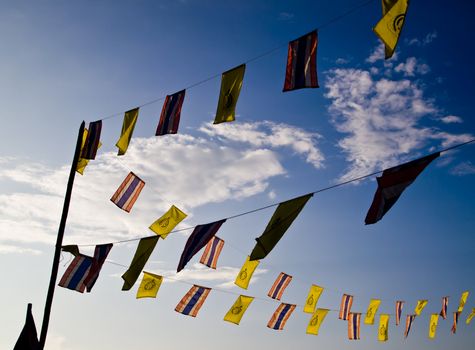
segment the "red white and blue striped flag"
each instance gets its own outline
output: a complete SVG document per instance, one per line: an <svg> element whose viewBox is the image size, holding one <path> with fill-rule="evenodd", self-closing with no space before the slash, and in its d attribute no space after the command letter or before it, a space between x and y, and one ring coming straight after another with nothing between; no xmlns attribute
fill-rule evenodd
<svg viewBox="0 0 475 350"><path fill-rule="evenodd" d="M445 320L447 316L448 302L448 296L442 298L442 308L440 314L441 317Z"/></svg>
<svg viewBox="0 0 475 350"><path fill-rule="evenodd" d="M224 245L224 240L221 239L215 236L207 243L207 244L200 260L200 264L201 263L213 269L216 269L218 259Z"/></svg>
<svg viewBox="0 0 475 350"><path fill-rule="evenodd" d="M275 281L268 293L268 296L274 299L280 300L286 287L289 285L292 279L292 276L286 274L282 272L281 272L278 277Z"/></svg>
<svg viewBox="0 0 475 350"><path fill-rule="evenodd" d="M202 306L211 290L211 288L204 287L196 285L193 286L186 294L181 300L174 310L185 315L196 317L201 307Z"/></svg>
<svg viewBox="0 0 475 350"><path fill-rule="evenodd" d="M94 160L99 146L102 126L102 120L93 122L89 123L89 126L85 142L80 157L83 159Z"/></svg>
<svg viewBox="0 0 475 350"><path fill-rule="evenodd" d="M92 265L92 258L85 255L80 254L75 257L66 270L61 279L58 285L62 287L77 291L83 293L86 287L84 282L88 275Z"/></svg>
<svg viewBox="0 0 475 350"><path fill-rule="evenodd" d="M164 104L162 108L160 119L156 132L156 136L168 134L176 134L178 130L182 106L185 96L185 89L172 95L167 95Z"/></svg>
<svg viewBox="0 0 475 350"><path fill-rule="evenodd" d="M267 325L267 327L272 329L279 330L283 330L284 327L287 321L296 307L296 305L292 304L281 303L276 310L269 321Z"/></svg>
<svg viewBox="0 0 475 350"><path fill-rule="evenodd" d="M88 292L90 292L96 281L99 275L101 269L109 253L113 246L113 243L108 244L96 245L93 258L91 267L87 277L84 281Z"/></svg>
<svg viewBox="0 0 475 350"><path fill-rule="evenodd" d="M131 209L138 197L145 184L146 183L142 180L132 172L130 172L114 194L111 198L111 201L119 207L129 213Z"/></svg>
<svg viewBox="0 0 475 350"><path fill-rule="evenodd" d="M284 92L303 88L319 88L318 83L316 67L316 56L318 41L318 32L315 30L293 41L289 42L285 81L283 90Z"/></svg>
<svg viewBox="0 0 475 350"><path fill-rule="evenodd" d="M409 333L413 322L416 316L415 314L411 315L407 315L406 318L405 332L403 333L406 339Z"/></svg>
<svg viewBox="0 0 475 350"><path fill-rule="evenodd" d="M348 320L348 316L351 310L351 308L353 300L353 296L345 294L343 294L341 302L339 315L339 319L344 320Z"/></svg>
<svg viewBox="0 0 475 350"><path fill-rule="evenodd" d="M404 301L396 301L396 325L399 325L402 313L403 305L404 305Z"/></svg>
<svg viewBox="0 0 475 350"><path fill-rule="evenodd" d="M360 338L360 329L361 317L361 313L354 313L350 312L348 316L348 338L351 340L359 340Z"/></svg>
<svg viewBox="0 0 475 350"><path fill-rule="evenodd" d="M459 317L461 313L462 312L454 312L453 315L453 324L451 330L452 334L456 334L457 325Z"/></svg>

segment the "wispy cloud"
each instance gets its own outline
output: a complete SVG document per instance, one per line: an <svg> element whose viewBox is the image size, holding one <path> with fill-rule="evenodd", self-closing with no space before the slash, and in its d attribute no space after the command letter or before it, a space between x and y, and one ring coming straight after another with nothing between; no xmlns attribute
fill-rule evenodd
<svg viewBox="0 0 475 350"><path fill-rule="evenodd" d="M293 13L287 12L280 12L277 18L278 18L279 21L292 21L294 19L295 15Z"/></svg>
<svg viewBox="0 0 475 350"><path fill-rule="evenodd" d="M406 77L413 77L417 74L424 75L429 73L430 72L430 68L427 64L423 63L419 63L417 59L414 57L408 57L405 62L400 63L396 66L394 70L399 73L404 73L402 74Z"/></svg>
<svg viewBox="0 0 475 350"><path fill-rule="evenodd" d="M460 117L453 115L450 115L440 118L440 121L447 124L454 123L462 123L463 121L464 120Z"/></svg>
<svg viewBox="0 0 475 350"><path fill-rule="evenodd" d="M469 161L467 161L459 164L452 168L451 172L452 174L460 176L471 175L475 174L475 164Z"/></svg>
<svg viewBox="0 0 475 350"><path fill-rule="evenodd" d="M433 32L428 33L424 38L420 39L417 38L407 39L404 41L410 46L414 45L417 46L424 46L428 45L434 41L437 37L438 36L437 31L433 31Z"/></svg>

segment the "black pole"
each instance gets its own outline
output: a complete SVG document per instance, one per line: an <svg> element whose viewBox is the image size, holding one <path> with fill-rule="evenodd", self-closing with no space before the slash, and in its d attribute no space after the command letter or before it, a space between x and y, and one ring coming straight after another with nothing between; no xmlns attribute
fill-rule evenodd
<svg viewBox="0 0 475 350"><path fill-rule="evenodd" d="M80 155L82 140L85 126L85 122L83 121L80 126L73 160L67 185L67 189L64 201L60 224L59 226L53 262L51 274L44 312L40 338L40 350L43 350L45 345L51 310L57 276L62 244L66 223L75 175L78 162Z"/></svg>

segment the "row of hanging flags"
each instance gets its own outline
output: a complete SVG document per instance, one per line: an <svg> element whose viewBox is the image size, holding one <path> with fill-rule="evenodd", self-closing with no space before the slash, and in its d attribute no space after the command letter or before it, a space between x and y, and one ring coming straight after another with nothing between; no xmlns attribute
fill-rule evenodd
<svg viewBox="0 0 475 350"><path fill-rule="evenodd" d="M315 30L289 42L285 77L283 91L286 92L304 88L318 88L317 68L316 59L318 40L318 32ZM405 20L409 0L382 0L383 17L376 25L373 30L385 45L385 59L391 58L394 52ZM225 122L231 122L235 120L235 110L243 82L246 65L242 64L221 74L222 78L219 99L214 124L219 124ZM182 108L187 90L182 90L171 95L167 95L163 105L155 135L176 134L178 130ZM89 127L84 131L82 144L83 145L77 170L82 175L89 161L95 159L98 149L101 145L100 138L102 127L102 120L89 123ZM116 144L119 156L124 155L130 143L139 114L139 107L125 112L120 136Z"/></svg>

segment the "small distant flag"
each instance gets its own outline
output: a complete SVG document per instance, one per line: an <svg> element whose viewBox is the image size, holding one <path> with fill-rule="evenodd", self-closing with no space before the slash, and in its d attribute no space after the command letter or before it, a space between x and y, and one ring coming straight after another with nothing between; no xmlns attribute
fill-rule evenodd
<svg viewBox="0 0 475 350"><path fill-rule="evenodd" d="M230 309L226 314L224 317L224 321L230 322L239 325L242 318L247 309L251 303L254 299L254 297L245 296L243 295L239 295L237 299Z"/></svg>
<svg viewBox="0 0 475 350"><path fill-rule="evenodd" d="M360 329L361 313L354 313L350 312L348 316L348 336L349 340L359 340L360 338Z"/></svg>
<svg viewBox="0 0 475 350"><path fill-rule="evenodd" d="M255 260L251 261L249 257L250 256L248 256L234 282L236 285L244 289L247 289L248 287L253 274L260 262L259 260Z"/></svg>
<svg viewBox="0 0 475 350"><path fill-rule="evenodd" d="M121 133L120 137L116 144L118 148L118 155L124 155L127 150L138 118L139 112L139 108L136 108L125 112Z"/></svg>
<svg viewBox="0 0 475 350"><path fill-rule="evenodd" d="M316 59L318 40L318 32L315 30L295 40L289 42L285 81L283 90L284 92L303 88L317 88L319 87L318 83L316 65Z"/></svg>
<svg viewBox="0 0 475 350"><path fill-rule="evenodd" d="M32 313L32 304L28 304L26 318L24 326L14 347L13 350L40 350L40 344L37 337L37 333L35 324L34 319Z"/></svg>
<svg viewBox="0 0 475 350"><path fill-rule="evenodd" d="M158 219L150 225L149 229L153 231L163 239L165 239L172 230L183 220L188 216L186 214L174 205L172 205L169 210Z"/></svg>
<svg viewBox="0 0 475 350"><path fill-rule="evenodd" d="M316 285L312 285L308 294L303 311L307 313L314 313L317 304L322 292L324 288Z"/></svg>
<svg viewBox="0 0 475 350"><path fill-rule="evenodd" d="M430 339L434 339L436 336L436 331L438 323L439 314L435 313L431 315L429 329L429 337Z"/></svg>
<svg viewBox="0 0 475 350"><path fill-rule="evenodd" d="M142 180L132 172L130 172L122 183L111 198L110 200L114 203L120 208L128 212L129 212L137 199L145 184L146 183Z"/></svg>
<svg viewBox="0 0 475 350"><path fill-rule="evenodd" d="M459 317L461 313L462 312L453 312L453 324L451 330L452 334L456 334L457 326Z"/></svg>
<svg viewBox="0 0 475 350"><path fill-rule="evenodd" d="M186 265L193 256L211 240L215 235L220 228L222 224L227 220L226 219L202 225L197 225L188 239L185 246L183 251L177 268L177 272L180 272Z"/></svg>
<svg viewBox="0 0 475 350"><path fill-rule="evenodd" d="M163 280L162 276L143 271L143 278L139 287L137 291L136 297L137 299L142 298L156 298L156 296Z"/></svg>
<svg viewBox="0 0 475 350"><path fill-rule="evenodd" d="M311 318L307 327L306 333L309 334L318 335L319 329L329 311L328 309L324 309L318 308L313 314Z"/></svg>
<svg viewBox="0 0 475 350"><path fill-rule="evenodd" d="M80 158L84 159L91 160L95 159L96 154L99 147L100 142L100 138L102 126L102 120L89 123L88 133L87 133L85 142L82 148Z"/></svg>
<svg viewBox="0 0 475 350"><path fill-rule="evenodd" d="M86 287L84 281L88 275L92 264L92 257L80 254L75 257L66 270L61 279L58 285L62 287L77 291L83 293Z"/></svg>
<svg viewBox="0 0 475 350"><path fill-rule="evenodd" d="M214 236L207 244L200 260L200 263L205 265L213 269L216 269L218 259L224 245L224 241L216 236Z"/></svg>
<svg viewBox="0 0 475 350"><path fill-rule="evenodd" d="M475 316L475 308L472 308L471 312L468 316L466 320L466 323L467 325L471 323L472 320Z"/></svg>
<svg viewBox="0 0 475 350"><path fill-rule="evenodd" d="M441 154L438 152L433 154L384 170L381 177L377 177L378 186L371 205L366 215L365 224L373 224L382 219L385 214L389 211L399 198L405 189L414 182L420 173L435 159Z"/></svg>
<svg viewBox="0 0 475 350"><path fill-rule="evenodd" d="M176 134L178 130L179 125L182 106L185 96L185 90L183 90L171 95L167 95L162 109L158 126L157 125L156 136L159 136L167 134Z"/></svg>
<svg viewBox="0 0 475 350"><path fill-rule="evenodd" d="M211 288L204 287L196 285L193 286L186 294L181 300L174 310L185 315L196 317L200 309L205 301L211 290Z"/></svg>
<svg viewBox="0 0 475 350"><path fill-rule="evenodd" d="M402 313L403 305L404 305L404 301L396 301L396 325L399 325Z"/></svg>
<svg viewBox="0 0 475 350"><path fill-rule="evenodd" d="M113 246L112 242L107 244L96 245L93 258L92 259L92 264L89 272L87 277L85 278L84 283L86 286L88 292L90 292L98 278L101 269L107 257Z"/></svg>
<svg viewBox="0 0 475 350"><path fill-rule="evenodd" d="M383 342L388 340L388 335L389 317L391 317L387 314L381 314L380 317L380 319L378 331L378 340Z"/></svg>
<svg viewBox="0 0 475 350"><path fill-rule="evenodd" d="M296 307L296 305L292 304L281 303L276 310L269 321L267 325L267 327L275 330L283 330L284 327L287 321Z"/></svg>
<svg viewBox="0 0 475 350"><path fill-rule="evenodd" d="M281 272L275 281L268 293L268 296L274 299L279 300L280 300L286 287L289 285L292 279L292 276L286 274L282 272Z"/></svg>
<svg viewBox="0 0 475 350"><path fill-rule="evenodd" d="M448 302L448 296L442 298L442 308L440 314L441 317L445 320L447 316Z"/></svg>
<svg viewBox="0 0 475 350"><path fill-rule="evenodd" d="M374 319L381 303L381 300L377 299L371 299L365 317L364 323L366 324L373 325L374 323Z"/></svg>
<svg viewBox="0 0 475 350"><path fill-rule="evenodd" d="M417 304L414 311L417 316L419 316L421 313L423 309L424 309L428 302L427 300L418 300Z"/></svg>
<svg viewBox="0 0 475 350"><path fill-rule="evenodd" d="M459 302L459 305L457 310L458 312L462 312L467 300L469 293L469 291L464 291L466 292L463 292Z"/></svg>
<svg viewBox="0 0 475 350"><path fill-rule="evenodd" d="M416 316L415 314L413 315L407 315L406 318L405 330L404 334L405 338L407 338L411 328L413 322Z"/></svg>
<svg viewBox="0 0 475 350"><path fill-rule="evenodd" d="M242 85L246 66L244 64L227 71L222 74L220 93L216 115L215 117L214 124L217 124L225 122L231 122L235 120L235 110Z"/></svg>
<svg viewBox="0 0 475 350"><path fill-rule="evenodd" d="M353 300L353 296L345 294L343 294L341 302L339 315L339 319L344 320L348 320L348 316L351 310L351 308Z"/></svg>

